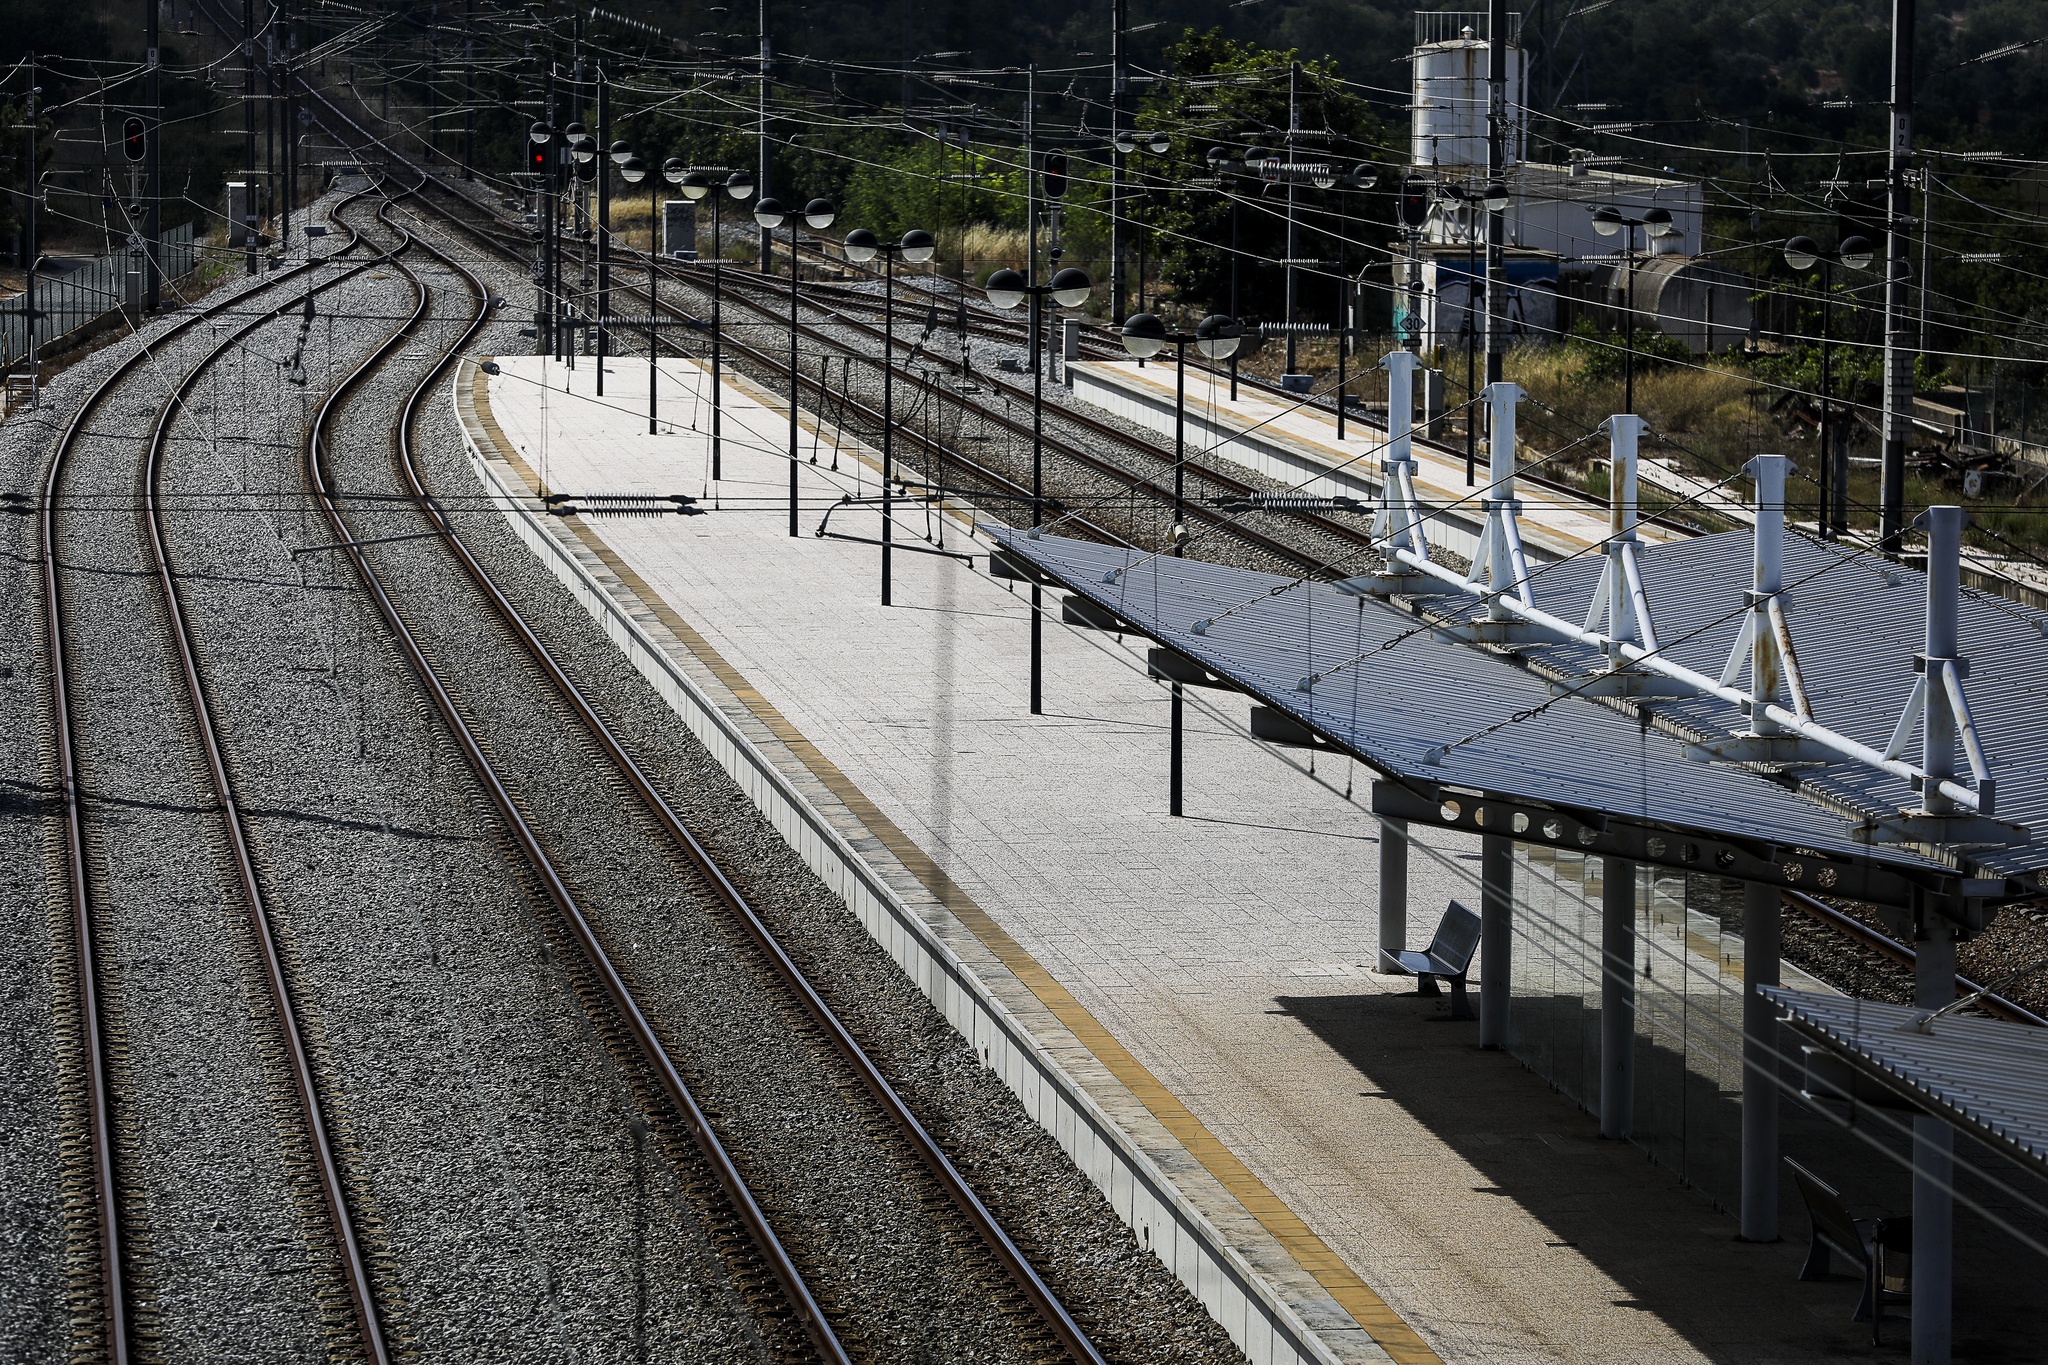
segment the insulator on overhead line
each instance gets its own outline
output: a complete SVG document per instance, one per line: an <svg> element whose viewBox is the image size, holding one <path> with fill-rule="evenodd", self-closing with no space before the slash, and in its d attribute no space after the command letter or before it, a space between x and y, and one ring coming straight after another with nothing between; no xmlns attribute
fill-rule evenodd
<svg viewBox="0 0 2048 1365"><path fill-rule="evenodd" d="M1297 513L1350 512L1369 512L1371 506L1347 495L1314 495L1298 493L1255 493L1210 499L1211 505L1225 511L1247 511L1256 510Z"/></svg>

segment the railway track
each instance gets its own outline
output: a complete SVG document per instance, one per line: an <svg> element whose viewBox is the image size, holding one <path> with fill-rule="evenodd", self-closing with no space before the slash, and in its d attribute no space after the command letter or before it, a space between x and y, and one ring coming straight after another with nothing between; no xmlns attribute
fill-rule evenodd
<svg viewBox="0 0 2048 1365"><path fill-rule="evenodd" d="M346 1323L329 1327L349 1333L359 1358L385 1365L391 1358L382 1308L350 1206L347 1184L257 858L253 850L177 578L160 498L166 449L172 430L203 374L257 331L291 314L302 303L371 268L375 260L361 262L320 281L308 277L319 263L309 261L284 271L252 291L203 308L136 349L86 398L59 438L45 477L41 526L44 634L48 647L53 745L62 800L64 883L69 910L71 975L84 1093L87 1161L90 1168L91 1248L74 1250L74 1265L91 1262L90 1287L74 1286L74 1302L92 1304L92 1314L73 1317L81 1349L108 1362L150 1358L157 1331L133 1302L127 1229L148 1222L147 1212L124 1217L128 1181L121 1166L122 1100L113 1079L111 1009L102 942L106 927L101 891L108 873L97 854L85 753L86 704L96 680L78 661L76 615L95 587L70 547L71 485L94 426L172 342L230 311L247 311L252 299L288 292L286 302L261 305L209 346L155 410L136 477L142 496L138 531L147 545L156 605L174 654L189 733L199 752L214 809L210 830L230 867L228 898L239 901L260 968L275 1038L296 1104L302 1142L347 1300Z"/></svg>
<svg viewBox="0 0 2048 1365"><path fill-rule="evenodd" d="M595 705L467 548L430 493L417 457L416 432L423 403L483 323L488 289L454 257L394 220L389 204L379 214L400 239L389 255L420 301L413 318L331 394L315 422L306 473L332 527L393 638L422 682L574 948L617 1033L628 1041L667 1117L694 1145L816 1355L830 1360L887 1358L875 1326L892 1315L855 1300L853 1286L867 1276L802 1225L803 1202L768 1168L735 1112L754 1101L705 1058L713 1032L673 1018L678 1003L639 981L645 969L618 955L621 911L577 868L579 839L540 815L527 795L548 777L520 767L505 730L493 728L473 685L452 653L435 647L395 574L385 538L406 523L425 533L434 553L454 558L470 590L466 612L495 626L503 655L520 659L563 730L591 757L589 805L609 804L621 826L651 826L662 846L656 853L682 873L694 908L751 957L748 969L777 1028L804 1041L795 1063L834 1093L878 1155L868 1164L912 1181L873 1192L876 1206L909 1201L928 1225L923 1275L956 1282L946 1314L985 1319L978 1330L1035 1358L1100 1361L1094 1345L705 849ZM471 323L419 380L390 426L390 475L411 502L367 512L339 481L329 449L351 392L415 338L436 287L409 260L423 253L460 281Z"/></svg>

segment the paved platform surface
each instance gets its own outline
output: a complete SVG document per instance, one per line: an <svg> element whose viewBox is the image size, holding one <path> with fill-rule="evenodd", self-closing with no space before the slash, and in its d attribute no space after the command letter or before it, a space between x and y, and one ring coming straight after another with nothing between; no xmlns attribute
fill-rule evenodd
<svg viewBox="0 0 2048 1365"><path fill-rule="evenodd" d="M1737 1244L1733 1225L1631 1146L1598 1141L1591 1120L1508 1056L1478 1051L1475 1025L1441 1022L1405 981L1372 975L1378 832L1364 779L1342 762L1268 750L1246 738L1242 700L1191 691L1186 820L1166 816L1166 702L1135 644L1047 625L1045 716L1027 715L1027 593L934 554L897 554L894 607L880 607L875 546L812 536L826 507L849 491L875 491L874 471L826 439L801 466L801 537L787 535L787 414L727 390L723 482L709 489L703 378L686 361L663 364L663 435L647 435L644 365L614 361L603 401L591 396L591 361L574 372L532 357L503 359L488 398L504 434L554 492L702 494L712 516L588 519L584 532L598 535L960 884L1446 1361L1813 1361L1868 1354L1848 1317L1854 1285L1796 1283L1804 1239L1768 1247ZM1473 895L1477 845L1433 834L1415 841L1411 925L1425 939L1446 897ZM837 512L833 529L872 537L879 515L866 507ZM928 526L921 510L899 514L906 535ZM955 523L947 548L975 550Z"/></svg>

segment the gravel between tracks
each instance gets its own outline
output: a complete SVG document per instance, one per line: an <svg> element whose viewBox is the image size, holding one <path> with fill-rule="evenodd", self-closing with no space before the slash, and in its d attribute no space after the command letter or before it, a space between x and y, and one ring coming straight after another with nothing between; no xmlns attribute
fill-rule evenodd
<svg viewBox="0 0 2048 1365"><path fill-rule="evenodd" d="M567 593L491 513L463 521L461 534L547 643L602 703L610 720L751 902L960 1162L1013 1235L1048 1254L1037 1263L1072 1310L1086 1317L1098 1343L1113 1360L1241 1360L1228 1338L1155 1258L1139 1246L1104 1199L864 931L839 900L815 878ZM479 491L444 396L429 409L422 440L434 486L455 506ZM635 940L645 953L636 969L663 1003L701 987L685 973L673 976L667 990L655 964L664 917L651 913L635 923ZM504 267L489 263L486 276L495 289L510 286ZM477 265L474 250L462 249L460 258Z"/></svg>
<svg viewBox="0 0 2048 1365"><path fill-rule="evenodd" d="M81 757L97 800L92 825L105 900L104 957L117 972L130 1056L115 1083L130 1082L125 1171L156 1196L151 1218L131 1231L144 1258L139 1282L160 1307L167 1350L188 1341L200 1315L217 1327L243 1324L252 1346L267 1334L286 1355L317 1349L318 1315L282 1288L296 1269L299 1226L284 1187L279 1110L264 1083L262 1009L241 954L243 938L213 854L203 776L185 754L182 693L163 665L167 646L135 514L141 446L162 399L215 339L204 323L159 348L159 360L117 392L78 447L75 492L107 494L93 509L73 508L62 541L78 616L79 700L93 726ZM60 888L63 838L53 784L47 682L42 666L38 517L5 517L8 610L0 648L0 724L8 820L0 824L0 915L11 951L0 958L0 1023L8 1084L0 1092L0 1259L0 1359L57 1359L69 1350L63 1174L69 1115L57 1052L66 1042L72 998L58 987L69 946ZM72 364L51 384L39 409L13 417L0 432L0 485L32 514L56 439L87 394L132 353L176 325L169 316ZM207 303L231 303L273 280L230 280Z"/></svg>

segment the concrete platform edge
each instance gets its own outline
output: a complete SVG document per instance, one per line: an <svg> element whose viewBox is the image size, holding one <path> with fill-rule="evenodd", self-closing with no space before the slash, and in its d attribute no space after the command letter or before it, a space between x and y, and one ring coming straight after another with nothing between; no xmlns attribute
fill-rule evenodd
<svg viewBox="0 0 2048 1365"><path fill-rule="evenodd" d="M821 879L840 895L868 930L1113 1204L1119 1216L1204 1305L1255 1365L1437 1359L1389 1310L1396 1354L1390 1354L1313 1275L984 940L908 866L833 788L798 751L810 747L794 730L779 734L746 702L744 679L708 664L573 528L545 513L526 475L505 458L474 398L481 372L466 361L453 384L453 402L474 470L519 539L546 563Z"/></svg>

